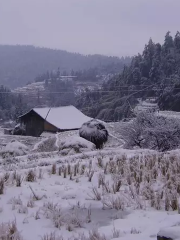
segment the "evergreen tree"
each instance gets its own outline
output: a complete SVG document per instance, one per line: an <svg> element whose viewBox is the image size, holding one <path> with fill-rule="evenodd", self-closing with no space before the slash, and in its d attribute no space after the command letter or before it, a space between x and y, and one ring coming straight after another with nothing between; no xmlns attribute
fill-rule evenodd
<svg viewBox="0 0 180 240"><path fill-rule="evenodd" d="M58 66L57 74L57 78L59 78L61 74L60 72L60 68Z"/></svg>
<svg viewBox="0 0 180 240"><path fill-rule="evenodd" d="M75 76L75 74L74 70L71 70L71 76Z"/></svg>
<svg viewBox="0 0 180 240"><path fill-rule="evenodd" d="M173 49L174 45L172 36L170 35L170 31L168 31L165 36L165 38L163 48L166 54L170 53L171 49Z"/></svg>
<svg viewBox="0 0 180 240"><path fill-rule="evenodd" d="M26 108L26 107L24 103L23 98L21 94L19 94L16 100L15 109L15 114L14 118L17 120L19 116L21 116L24 112L25 114Z"/></svg>
<svg viewBox="0 0 180 240"><path fill-rule="evenodd" d="M102 85L102 88L99 92L99 97L95 98L95 94L94 90L83 93L77 100L77 106L83 110L87 114L93 117L98 117L101 119L108 121L113 119L118 120L128 117L132 115L132 110L136 103L138 98L155 97L161 110L169 110L180 111L180 34L178 31L174 38L174 40L168 31L165 36L164 44L157 43L156 45L151 38L145 46L143 53L133 57L132 61L129 67L124 67L123 72Z"/></svg>

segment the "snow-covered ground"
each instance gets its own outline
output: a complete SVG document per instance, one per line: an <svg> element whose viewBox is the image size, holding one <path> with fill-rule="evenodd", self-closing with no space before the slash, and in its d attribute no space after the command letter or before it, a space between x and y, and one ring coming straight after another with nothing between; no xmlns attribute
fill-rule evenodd
<svg viewBox="0 0 180 240"><path fill-rule="evenodd" d="M136 113L144 111L151 110L153 109L157 111L158 109L158 104L150 101L147 99L144 101L141 100L143 99L137 99L139 102L135 108L134 109L134 110Z"/></svg>
<svg viewBox="0 0 180 240"><path fill-rule="evenodd" d="M60 144L54 151L34 151L34 147L37 150L37 142L42 141L47 134L43 134L41 138L10 136L5 135L1 132L0 137L6 144L12 140L16 140L28 146L28 155L26 152L17 156L11 156L5 157L1 154L0 165L0 224L0 240L3 231L9 231L9 226L4 224L14 221L21 236L24 240L64 240L68 239L89 240L108 240L112 239L127 240L153 240L157 239L157 233L162 229L173 226L179 226L180 222L180 216L178 213L178 202L180 191L180 171L179 152L178 150L163 154L148 150L126 150L121 147L123 143L118 135L116 130L120 126L116 126L112 123L108 125L108 129L111 135L110 139L103 150L91 150L88 148L84 151L61 153L62 149L57 150L59 146L68 147L73 147L75 139L79 141L78 135L78 131L60 133L56 141L50 141L50 147L54 144ZM73 140L70 145L66 144L68 138ZM13 145L24 148L16 143ZM17 234L15 239L19 240Z"/></svg>
<svg viewBox="0 0 180 240"><path fill-rule="evenodd" d="M32 137L21 136L9 135L5 135L4 133L4 129L0 127L0 149L5 146L8 144L6 143L12 142L10 141L15 140L19 141L24 144L31 148L33 147L35 143L39 142L41 140L41 136L40 138ZM44 137L43 135L42 137Z"/></svg>
<svg viewBox="0 0 180 240"><path fill-rule="evenodd" d="M177 118L180 119L180 112L168 111L159 111L158 115L159 114L161 116L173 118Z"/></svg>

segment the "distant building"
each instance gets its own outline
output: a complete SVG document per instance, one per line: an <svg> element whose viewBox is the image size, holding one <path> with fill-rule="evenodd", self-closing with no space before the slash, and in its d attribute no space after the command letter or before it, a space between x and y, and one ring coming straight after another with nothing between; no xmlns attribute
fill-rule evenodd
<svg viewBox="0 0 180 240"><path fill-rule="evenodd" d="M155 99L148 99L145 101L140 100L142 99L137 99L139 102L134 109L134 113L136 113L136 114L140 112L147 111L151 111L155 112L159 110L158 104L153 101Z"/></svg>
<svg viewBox="0 0 180 240"><path fill-rule="evenodd" d="M60 75L59 80L66 82L72 82L73 80L77 78L77 76L61 76Z"/></svg>
<svg viewBox="0 0 180 240"><path fill-rule="evenodd" d="M61 107L47 108L49 107L41 108L34 108L25 114L19 117L20 123L25 129L27 137L28 136L39 136L45 131L50 132L54 132L54 133L62 131L76 130L80 128L84 122L88 122L91 118L83 114L83 113L73 106L63 106L65 107Z"/></svg>

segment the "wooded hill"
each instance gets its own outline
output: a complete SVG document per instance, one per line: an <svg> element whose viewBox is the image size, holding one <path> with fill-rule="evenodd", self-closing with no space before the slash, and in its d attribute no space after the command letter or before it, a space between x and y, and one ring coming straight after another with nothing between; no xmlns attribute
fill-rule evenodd
<svg viewBox="0 0 180 240"><path fill-rule="evenodd" d="M146 44L143 52L133 57L132 61L129 67L125 66L122 73L105 83L101 90L85 91L77 100L77 107L81 108L85 113L92 117L96 117L103 120L110 121L115 121L132 116L132 109L137 102L137 98L155 97L161 110L167 110L180 111L180 34L178 31L173 38L167 31L163 44L158 43L154 43L152 39Z"/></svg>
<svg viewBox="0 0 180 240"><path fill-rule="evenodd" d="M20 46L0 45L0 83L8 87L13 88L26 85L29 82L34 82L35 78L43 73L48 71L50 72L59 68L63 74L64 73L70 74L71 70L76 71L85 70L93 68L103 69L108 69L114 73L120 72L123 68L124 64L130 64L131 58L127 57L125 58L111 57L99 55L87 55L87 56L75 53L70 53L66 51L58 50L54 50L46 48L42 48L31 46Z"/></svg>

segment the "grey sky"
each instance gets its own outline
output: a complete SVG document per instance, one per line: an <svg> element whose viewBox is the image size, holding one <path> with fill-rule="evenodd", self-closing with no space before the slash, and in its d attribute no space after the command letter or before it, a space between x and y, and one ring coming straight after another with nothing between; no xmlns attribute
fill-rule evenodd
<svg viewBox="0 0 180 240"><path fill-rule="evenodd" d="M110 55L132 55L142 51L144 44L148 41L151 36L154 41L163 42L165 33L169 30L174 35L177 30L180 30L180 0L0 0L0 44L32 44L38 46L42 46L61 49L88 54L98 53Z"/></svg>

